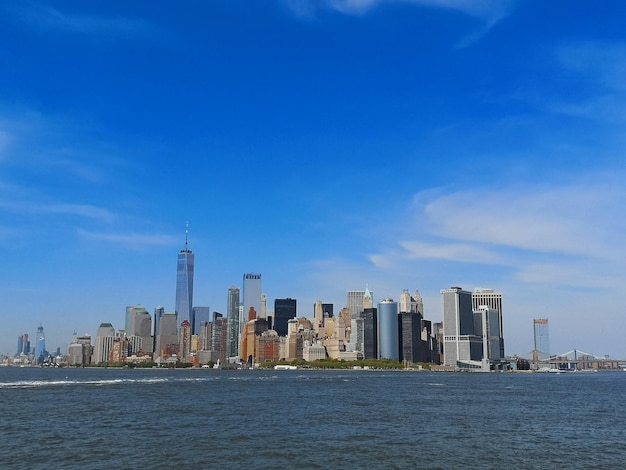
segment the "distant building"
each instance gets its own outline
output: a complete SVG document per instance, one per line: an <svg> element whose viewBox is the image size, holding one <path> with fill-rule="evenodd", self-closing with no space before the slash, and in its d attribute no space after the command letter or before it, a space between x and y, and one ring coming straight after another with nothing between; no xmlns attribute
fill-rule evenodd
<svg viewBox="0 0 626 470"><path fill-rule="evenodd" d="M378 311L375 307L366 309L360 314L363 321L362 350L364 360L365 359L379 359L378 315Z"/></svg>
<svg viewBox="0 0 626 470"><path fill-rule="evenodd" d="M154 354L155 359L159 357L164 358L172 354L177 354L179 346L179 341L177 333L178 318L176 312L163 312L158 323L158 329L155 333L157 337L156 344L156 348Z"/></svg>
<svg viewBox="0 0 626 470"><path fill-rule="evenodd" d="M240 332L240 318L239 314L240 300L240 287L232 286L228 288L227 311L227 349L226 353L227 357L237 357L239 354Z"/></svg>
<svg viewBox="0 0 626 470"><path fill-rule="evenodd" d="M444 365L455 366L460 366L464 363L468 364L472 361L482 361L482 339L474 334L474 319L472 305L472 294L456 286L449 289L441 290L443 317L443 343Z"/></svg>
<svg viewBox="0 0 626 470"><path fill-rule="evenodd" d="M384 359L400 360L399 355L399 340L398 317L398 304L390 298L386 298L378 304L378 336L379 358Z"/></svg>
<svg viewBox="0 0 626 470"><path fill-rule="evenodd" d="M425 354L425 349L422 344L422 315L416 312L400 312L398 316L400 347L400 360L412 362L429 362Z"/></svg>
<svg viewBox="0 0 626 470"><path fill-rule="evenodd" d="M275 299L274 306L274 310L273 329L277 332L279 336L287 336L288 332L288 321L297 316L297 302L295 299L287 298L285 299Z"/></svg>
<svg viewBox="0 0 626 470"><path fill-rule="evenodd" d="M189 320L183 320L180 325L179 344L179 355L178 357L180 362L191 362L191 325Z"/></svg>
<svg viewBox="0 0 626 470"><path fill-rule="evenodd" d="M210 307L192 307L192 318L190 322L192 326L192 334L200 335L200 326L202 322L210 322L211 320Z"/></svg>
<svg viewBox="0 0 626 470"><path fill-rule="evenodd" d="M483 359L487 359L491 361L496 361L504 359L503 350L502 346L503 342L500 333L500 313L496 310L486 305L480 305L474 312L474 328L475 334L481 337L483 345L482 349L483 353Z"/></svg>
<svg viewBox="0 0 626 470"><path fill-rule="evenodd" d="M243 318L240 317L240 331L242 331L244 325L247 321L247 317L250 307L253 307L256 313L259 314L262 312L262 278L261 274L253 273L247 273L243 275L243 288L241 305L244 305Z"/></svg>
<svg viewBox="0 0 626 470"><path fill-rule="evenodd" d="M486 306L498 312L498 319L499 331L497 331L498 339L499 342L498 347L499 351L495 351L495 342L491 351L492 357L497 357L504 358L505 356L504 344L503 321L502 294L494 291L494 289L476 288L472 294L472 308L475 312L482 306ZM491 330L490 334L495 337L496 334L496 330Z"/></svg>
<svg viewBox="0 0 626 470"><path fill-rule="evenodd" d="M178 315L178 319L180 323L186 320L191 323L192 317L193 295L194 273L194 255L192 251L188 249L188 225L186 229L185 249L180 251L178 255L177 262L176 293L175 306L175 310Z"/></svg>
<svg viewBox="0 0 626 470"><path fill-rule="evenodd" d="M549 326L547 318L533 319L534 343L534 348L533 357L534 361L549 359L550 355L549 336Z"/></svg>
<svg viewBox="0 0 626 470"><path fill-rule="evenodd" d="M137 345L135 344L131 353L134 354L140 350L145 353L153 353L152 323L152 319L148 311L141 305L136 306L130 306L126 308L126 315L125 332L128 337L136 336L141 338L141 344Z"/></svg>
<svg viewBox="0 0 626 470"><path fill-rule="evenodd" d="M343 318L347 325L350 325L352 318L358 318L361 312L363 312L365 308L373 308L373 294L367 287L364 291L353 290L351 291L347 291L347 300L346 307L350 309L350 319Z"/></svg>
<svg viewBox="0 0 626 470"><path fill-rule="evenodd" d="M68 365L73 366L89 366L91 363L91 359L93 352L93 347L91 344L91 335L85 335L80 337L76 336L74 338L68 349Z"/></svg>
<svg viewBox="0 0 626 470"><path fill-rule="evenodd" d="M108 362L113 346L116 334L115 330L111 323L102 323L97 331L95 343L92 363L96 365L103 363Z"/></svg>
<svg viewBox="0 0 626 470"><path fill-rule="evenodd" d="M37 329L36 339L36 343L35 360L38 363L42 363L47 355L48 354L45 347L45 335L44 330L41 324Z"/></svg>

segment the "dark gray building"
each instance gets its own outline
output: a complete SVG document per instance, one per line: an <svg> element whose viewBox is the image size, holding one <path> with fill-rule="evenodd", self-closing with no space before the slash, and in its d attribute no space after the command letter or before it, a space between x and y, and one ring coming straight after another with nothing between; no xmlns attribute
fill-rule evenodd
<svg viewBox="0 0 626 470"><path fill-rule="evenodd" d="M274 310L273 329L277 332L279 336L288 336L288 321L293 318L296 318L297 313L296 306L296 299L287 298L285 299L275 299L274 306Z"/></svg>

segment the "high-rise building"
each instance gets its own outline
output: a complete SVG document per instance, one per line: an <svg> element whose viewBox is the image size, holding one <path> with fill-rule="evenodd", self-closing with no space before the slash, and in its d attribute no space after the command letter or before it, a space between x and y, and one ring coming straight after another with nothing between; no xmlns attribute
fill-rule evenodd
<svg viewBox="0 0 626 470"><path fill-rule="evenodd" d="M179 346L177 331L178 323L178 317L176 312L164 312L159 316L158 328L155 332L156 337L157 336L154 354L155 359L177 353Z"/></svg>
<svg viewBox="0 0 626 470"><path fill-rule="evenodd" d="M210 322L211 320L210 307L192 307L192 318L190 322L192 327L192 335L200 335L200 327L201 323L205 322Z"/></svg>
<svg viewBox="0 0 626 470"><path fill-rule="evenodd" d="M227 311L227 342L226 353L227 357L236 357L239 355L240 333L240 320L239 316L240 296L240 287L232 286L228 288Z"/></svg>
<svg viewBox="0 0 626 470"><path fill-rule="evenodd" d="M418 290L417 289L412 297L408 290L404 290L400 297L399 311L405 313L419 313L423 316L423 303L422 299Z"/></svg>
<svg viewBox="0 0 626 470"><path fill-rule="evenodd" d="M444 365L457 366L458 362L477 361L482 361L482 339L474 334L474 319L472 305L472 294L459 287L452 287L448 289L441 290L443 318L443 343Z"/></svg>
<svg viewBox="0 0 626 470"><path fill-rule="evenodd" d="M24 333L23 335L19 335L17 338L17 355L19 356L23 355L28 356L30 353L30 342L28 339L28 333Z"/></svg>
<svg viewBox="0 0 626 470"><path fill-rule="evenodd" d="M191 358L191 323L187 320L183 320L180 325L179 344L179 362L190 362Z"/></svg>
<svg viewBox="0 0 626 470"><path fill-rule="evenodd" d="M43 362L47 353L45 346L45 337L44 330L41 324L37 329L36 339L36 343L35 360L39 363Z"/></svg>
<svg viewBox="0 0 626 470"><path fill-rule="evenodd" d="M261 274L249 273L243 274L243 288L241 305L244 307L243 312L244 317L240 317L240 334L244 325L245 325L250 307L253 307L255 311L259 315L262 311L262 279Z"/></svg>
<svg viewBox="0 0 626 470"><path fill-rule="evenodd" d="M132 341L133 349L131 353L136 353L140 350L146 353L153 353L152 320L148 311L141 305L136 306L130 306L126 308L126 316L125 331L128 338L135 336L141 339L139 347L137 347L137 341Z"/></svg>
<svg viewBox="0 0 626 470"><path fill-rule="evenodd" d="M323 313L325 318L333 318L334 314L334 305L332 304L326 303L322 303L322 307Z"/></svg>
<svg viewBox="0 0 626 470"><path fill-rule="evenodd" d="M178 321L181 323L186 320L191 322L193 301L194 264L194 255L192 251L188 249L188 224L186 230L185 249L179 252L177 260L177 272L176 291L175 310L178 315Z"/></svg>
<svg viewBox="0 0 626 470"><path fill-rule="evenodd" d="M398 304L390 298L386 298L378 304L378 329L379 351L379 358L399 360L399 341L398 318Z"/></svg>
<svg viewBox="0 0 626 470"><path fill-rule="evenodd" d="M350 319L359 317L361 312L363 312L365 308L373 308L373 292L370 292L366 285L366 289L363 291L359 291L355 290L351 291L347 291L347 300L346 307L350 309L351 313Z"/></svg>
<svg viewBox="0 0 626 470"><path fill-rule="evenodd" d="M114 328L111 323L102 323L99 327L97 331L92 363L98 365L105 362L109 362L110 355L112 351L116 333Z"/></svg>
<svg viewBox="0 0 626 470"><path fill-rule="evenodd" d="M158 352L157 343L157 338L159 334L159 330L160 320L162 316L165 312L164 308L161 306L159 306L154 309L154 318L153 341L153 346L152 348L153 352Z"/></svg>
<svg viewBox="0 0 626 470"><path fill-rule="evenodd" d="M398 316L399 335L400 345L400 360L412 362L427 362L426 349L422 343L422 315L416 312L400 312Z"/></svg>
<svg viewBox="0 0 626 470"><path fill-rule="evenodd" d="M379 346L378 337L378 312L376 308L369 308L360 313L360 317L363 321L362 347L364 359L378 359ZM354 333L358 336L358 332ZM357 343L360 338L357 338Z"/></svg>
<svg viewBox="0 0 626 470"><path fill-rule="evenodd" d="M474 312L474 330L476 335L481 336L483 345L483 359L494 360L499 360L504 358L502 346L503 342L500 336L500 315L498 311L486 305L480 305Z"/></svg>
<svg viewBox="0 0 626 470"><path fill-rule="evenodd" d="M550 358L549 333L548 318L533 319L534 333L534 360L544 360Z"/></svg>
<svg viewBox="0 0 626 470"><path fill-rule="evenodd" d="M499 337L499 352L492 348L492 358L498 356L501 358L505 358L504 345L503 323L502 294L496 292L492 289L476 288L472 294L472 307L474 311L477 311L480 306L486 306L498 312L498 319L499 331L497 332ZM492 330L490 334L495 335L496 331Z"/></svg>
<svg viewBox="0 0 626 470"><path fill-rule="evenodd" d="M296 317L297 313L296 299L287 298L285 299L275 299L274 306L274 312L273 329L277 332L279 336L288 336L288 321L291 319Z"/></svg>

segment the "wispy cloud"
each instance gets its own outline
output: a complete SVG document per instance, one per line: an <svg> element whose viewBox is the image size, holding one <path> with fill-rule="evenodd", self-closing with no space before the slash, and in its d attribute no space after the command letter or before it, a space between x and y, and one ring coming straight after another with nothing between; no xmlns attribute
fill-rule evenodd
<svg viewBox="0 0 626 470"><path fill-rule="evenodd" d="M82 229L78 230L79 235L85 238L109 243L118 245L122 245L128 248L139 249L155 246L168 246L176 244L180 242L180 237L176 237L162 234L149 234L127 233L111 233L107 232L103 233L87 231Z"/></svg>
<svg viewBox="0 0 626 470"><path fill-rule="evenodd" d="M297 14L301 16L309 16L320 10L330 10L353 15L364 14L382 5L403 4L411 4L423 7L444 9L461 13L478 19L484 22L489 28L505 17L509 15L514 6L514 0L502 0L497 2L486 0L285 0L286 4Z"/></svg>
<svg viewBox="0 0 626 470"><path fill-rule="evenodd" d="M115 218L115 214L107 209L87 204L63 203L46 203L27 201L12 201L0 199L0 208L10 212L22 214L36 214L65 215L74 216L97 220L103 222L110 222Z"/></svg>
<svg viewBox="0 0 626 470"><path fill-rule="evenodd" d="M559 187L538 184L523 187L474 189L447 194L428 192L416 194L411 206L412 222L404 233L399 233L395 243L383 246L380 251L369 256L370 261L379 269L394 270L411 265L420 260L438 260L455 263L496 266L508 270L510 276L524 283L550 282L555 285L584 286L595 288L618 285L626 280L626 273L622 266L626 260L626 245L622 234L626 232L626 222L619 215L626 204L626 190L606 177L598 176Z"/></svg>
<svg viewBox="0 0 626 470"><path fill-rule="evenodd" d="M46 5L30 2L25 2L3 7L15 20L35 31L61 31L89 36L96 36L109 39L148 38L158 31L155 26L142 19L118 17L103 17L73 14Z"/></svg>

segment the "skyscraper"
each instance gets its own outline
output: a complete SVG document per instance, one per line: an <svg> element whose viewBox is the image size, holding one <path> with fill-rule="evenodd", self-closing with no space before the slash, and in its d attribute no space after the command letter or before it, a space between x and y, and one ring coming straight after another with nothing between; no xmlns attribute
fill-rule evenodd
<svg viewBox="0 0 626 470"><path fill-rule="evenodd" d="M200 326L203 322L206 323L211 321L210 307L192 307L192 320L190 321L192 330L191 331L192 335L200 335Z"/></svg>
<svg viewBox="0 0 626 470"><path fill-rule="evenodd" d="M370 292L366 286L366 290L362 291L347 291L347 300L346 307L351 310L351 318L359 318L360 313L364 311L365 308L373 308L373 292Z"/></svg>
<svg viewBox="0 0 626 470"><path fill-rule="evenodd" d="M130 306L126 308L126 316L125 331L128 338L135 336L141 338L140 345L141 350L146 353L153 353L152 322L150 314L143 306L138 305L136 306ZM135 353L139 351L133 350L132 353Z"/></svg>
<svg viewBox="0 0 626 470"><path fill-rule="evenodd" d="M486 306L498 312L498 324L499 332L492 329L490 335L495 336L497 332L499 338L498 352L494 346L491 351L491 357L495 358L498 356L501 358L505 357L504 348L503 321L502 320L503 311L502 306L502 294L496 292L492 289L476 288L472 294L472 307L475 312L482 306Z"/></svg>
<svg viewBox="0 0 626 470"><path fill-rule="evenodd" d="M93 364L98 365L104 362L108 362L112 351L115 338L115 330L111 323L102 323L98 329L96 336L96 340L94 349Z"/></svg>
<svg viewBox="0 0 626 470"><path fill-rule="evenodd" d="M534 330L534 348L533 356L534 361L547 359L550 357L549 336L549 327L547 318L533 320Z"/></svg>
<svg viewBox="0 0 626 470"><path fill-rule="evenodd" d="M248 312L252 306L259 316L262 311L262 281L261 274L249 273L243 274L243 289L241 305L244 307L243 312L244 317L240 317L240 333L241 333L245 324L248 320Z"/></svg>
<svg viewBox="0 0 626 470"><path fill-rule="evenodd" d="M194 261L194 254L188 248L188 224L186 230L185 249L179 252L177 260L177 270L176 293L175 310L178 315L178 321L181 323L186 320L191 322L193 302Z"/></svg>
<svg viewBox="0 0 626 470"><path fill-rule="evenodd" d="M443 339L444 365L457 366L457 362L478 361L482 360L482 342L480 337L474 335L474 322L471 293L463 290L459 287L452 287L448 289L441 290L442 300L444 338Z"/></svg>
<svg viewBox="0 0 626 470"><path fill-rule="evenodd" d="M277 332L279 336L288 336L288 321L296 317L297 312L296 303L297 303L295 299L287 298L285 299L275 299L274 308L274 316L273 329Z"/></svg>
<svg viewBox="0 0 626 470"><path fill-rule="evenodd" d="M227 311L227 340L226 353L227 357L237 357L239 354L240 332L240 320L239 316L240 296L240 287L232 286L228 288Z"/></svg>
<svg viewBox="0 0 626 470"><path fill-rule="evenodd" d="M45 337L44 330L42 324L37 328L36 341L36 345L35 358L38 363L40 363L44 361L46 353L45 344Z"/></svg>
<svg viewBox="0 0 626 470"><path fill-rule="evenodd" d="M399 360L399 340L398 317L398 304L390 298L386 298L378 304L378 322L379 358Z"/></svg>

